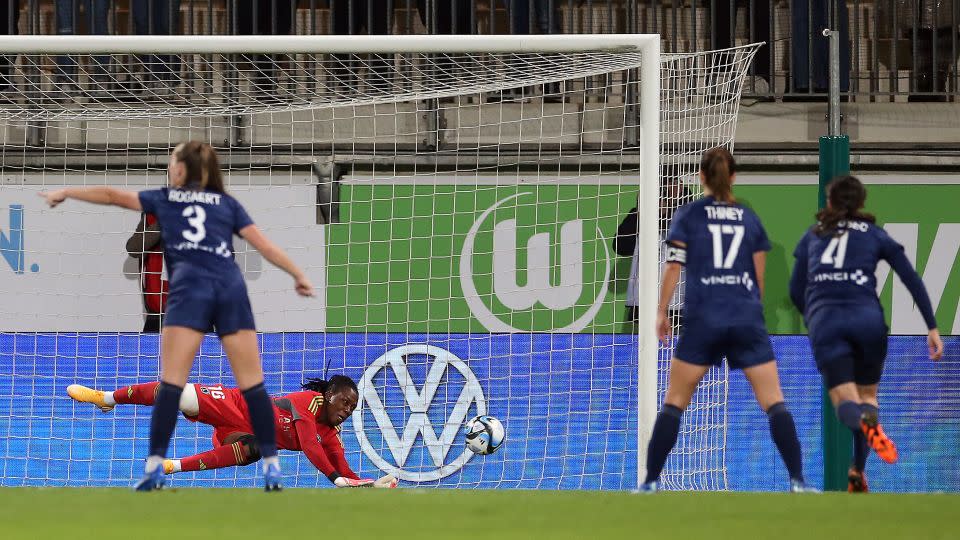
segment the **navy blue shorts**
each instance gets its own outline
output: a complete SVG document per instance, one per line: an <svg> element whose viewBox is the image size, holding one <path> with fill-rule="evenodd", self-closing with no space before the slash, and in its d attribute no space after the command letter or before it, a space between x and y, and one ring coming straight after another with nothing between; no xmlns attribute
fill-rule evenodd
<svg viewBox="0 0 960 540"><path fill-rule="evenodd" d="M181 326L194 329L205 333L214 331L221 336L232 334L240 330L255 330L255 322L246 287L242 274L238 271L234 276L215 277L199 275L195 273L177 275L171 283L164 322L165 326Z"/></svg>
<svg viewBox="0 0 960 540"><path fill-rule="evenodd" d="M731 369L743 369L766 363L774 359L774 355L768 334L764 326L752 324L748 325L717 326L691 321L685 321L674 352L674 357L687 363L704 366L720 365L725 356Z"/></svg>
<svg viewBox="0 0 960 540"><path fill-rule="evenodd" d="M816 310L807 322L810 340L815 360L827 388L833 388L841 384L853 382L859 385L870 385L879 384L887 351L887 338L888 330L881 310L874 308L852 308L841 306L825 306Z"/></svg>

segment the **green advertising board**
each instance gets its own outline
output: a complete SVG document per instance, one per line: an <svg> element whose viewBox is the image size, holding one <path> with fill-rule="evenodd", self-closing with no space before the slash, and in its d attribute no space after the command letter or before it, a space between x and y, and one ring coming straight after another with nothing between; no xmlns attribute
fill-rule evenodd
<svg viewBox="0 0 960 540"><path fill-rule="evenodd" d="M356 183L344 185L341 194L341 222L329 227L327 262L327 330L354 332L583 332L610 333L635 331L626 319L626 291L631 258L615 256L610 243L622 218L636 203L636 190L624 185L523 184L514 186ZM960 198L960 185L878 185L869 185L868 209L906 249L926 281L943 334L960 333L960 260L960 214L955 207ZM774 247L768 257L765 309L771 334L804 333L801 317L789 302L787 285L793 262L792 251L799 238L813 222L817 201L817 185L739 185L736 195L760 214ZM924 333L922 323L900 281L889 273L881 274L881 297L894 334Z"/></svg>
<svg viewBox="0 0 960 540"><path fill-rule="evenodd" d="M888 233L905 246L906 254L915 264L928 289L942 334L960 334L960 257L960 184L869 184L866 210L875 214ZM792 334L805 333L801 318L789 300L788 283L793 264L793 249L802 235L814 222L817 200L817 184L805 185L743 185L736 189L737 195L757 212L765 225L773 247L768 257L765 306L767 324L771 334ZM926 329L906 290L892 272L880 270L878 280L882 285L880 296L892 334L926 334Z"/></svg>
<svg viewBox="0 0 960 540"><path fill-rule="evenodd" d="M636 190L614 185L522 185L514 186L358 184L342 187L341 223L329 228L327 275L328 329L373 332L543 332L547 331L614 333L624 330L624 300L631 258L617 258L610 243L623 216L636 204Z"/></svg>

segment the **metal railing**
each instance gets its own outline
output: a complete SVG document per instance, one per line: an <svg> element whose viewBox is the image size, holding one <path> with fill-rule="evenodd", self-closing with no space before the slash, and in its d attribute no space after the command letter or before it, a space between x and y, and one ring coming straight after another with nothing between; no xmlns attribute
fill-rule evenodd
<svg viewBox="0 0 960 540"><path fill-rule="evenodd" d="M325 34L516 33L660 33L666 52L700 51L759 41L769 44L759 51L744 96L751 98L795 100L826 100L828 40L821 33L829 25L841 31L841 92L856 101L954 101L958 94L958 37L960 0L440 0L25 0L4 2L0 27L5 33L44 34L94 33L99 34Z"/></svg>

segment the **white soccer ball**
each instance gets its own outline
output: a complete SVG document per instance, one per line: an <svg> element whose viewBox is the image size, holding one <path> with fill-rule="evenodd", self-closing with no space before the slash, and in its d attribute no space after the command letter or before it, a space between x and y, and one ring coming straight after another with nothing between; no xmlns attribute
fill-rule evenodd
<svg viewBox="0 0 960 540"><path fill-rule="evenodd" d="M466 422L465 438L466 446L475 453L481 455L493 454L503 443L505 439L505 430L502 424L497 418L487 415L481 415L473 418Z"/></svg>

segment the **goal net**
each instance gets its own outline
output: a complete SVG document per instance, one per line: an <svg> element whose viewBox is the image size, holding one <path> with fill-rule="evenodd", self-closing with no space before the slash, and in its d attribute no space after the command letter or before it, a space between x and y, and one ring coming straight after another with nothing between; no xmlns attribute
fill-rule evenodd
<svg viewBox="0 0 960 540"><path fill-rule="evenodd" d="M664 390L671 347L657 344L653 331L661 242L674 209L698 194L696 170L700 153L716 145L732 148L740 90L754 47L661 57L657 36L491 36L194 38L2 37L0 85L3 186L0 190L0 295L0 485L127 485L141 473L151 409L127 405L105 414L69 399L63 389L72 382L106 390L158 380L159 337L148 331L161 316L167 277L148 215L72 202L49 211L35 192L67 185L109 185L139 190L163 186L171 147L194 138L217 147L229 189L259 225L303 267L319 290L315 300L297 298L287 277L238 240L234 252L248 283L257 320L267 387L275 395L295 391L307 377L351 376L360 387L361 405L341 431L349 464L363 477L394 473L407 486L632 489L642 479L647 439ZM669 489L725 489L726 371L710 372L684 419L681 437L662 479ZM493 414L506 426L507 442L493 455L474 456L463 446L462 423L476 414ZM207 336L189 380L206 385L235 385L218 339ZM257 467L234 467L172 476L173 486L257 486ZM210 427L180 420L169 454L179 458L211 448ZM300 453L281 452L287 485L310 487L329 484ZM682 290L671 303L671 316L679 317Z"/></svg>

